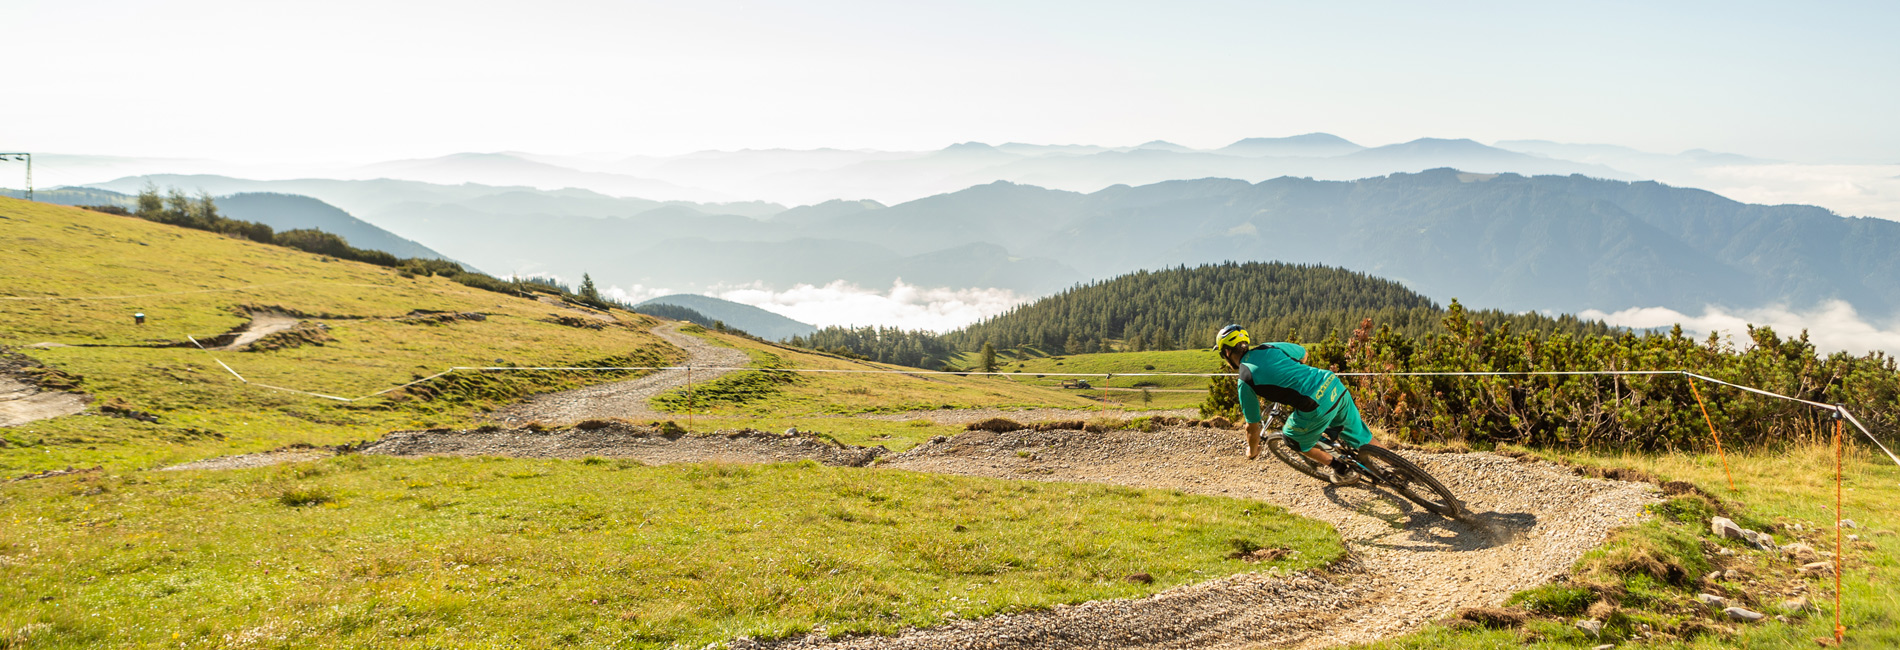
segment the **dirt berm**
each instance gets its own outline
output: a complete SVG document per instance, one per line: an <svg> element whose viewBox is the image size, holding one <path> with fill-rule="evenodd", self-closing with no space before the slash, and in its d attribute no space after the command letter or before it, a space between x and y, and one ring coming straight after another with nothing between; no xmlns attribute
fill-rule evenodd
<svg viewBox="0 0 1900 650"><path fill-rule="evenodd" d="M672 433L660 427L611 423L598 427L550 430L486 428L460 431L442 430L395 432L360 449L359 453L399 456L502 456L536 458L582 458L592 456L637 459L648 463L711 462L770 463L810 459L834 466L863 466L889 451L881 447L853 447L806 435L784 435L748 429L701 434Z"/></svg>
<svg viewBox="0 0 1900 650"><path fill-rule="evenodd" d="M1283 576L1249 573L1168 590L1147 598L1093 602L912 630L891 636L828 638L821 634L769 642L735 639L734 648L1054 648L1313 648L1376 640L1415 630L1462 607L1500 604L1508 595L1560 577L1585 552L1601 543L1611 529L1640 520L1645 506L1660 499L1651 485L1580 477L1558 465L1482 453L1442 454L1403 452L1461 496L1472 514L1459 522L1432 515L1393 494L1358 487L1332 488L1268 459L1247 461L1237 432L1179 427L1148 433L1133 431L968 432L878 459L877 466L916 471L1031 480L1106 483L1262 500L1335 526L1347 542L1349 559L1328 569ZM654 463L711 461L774 462L811 458L834 465L860 465L879 457L878 448L843 447L821 439L756 432L668 437L650 428L617 426L603 429L537 432L518 430L408 432L393 434L363 452L409 456L434 454L548 457L631 457Z"/></svg>

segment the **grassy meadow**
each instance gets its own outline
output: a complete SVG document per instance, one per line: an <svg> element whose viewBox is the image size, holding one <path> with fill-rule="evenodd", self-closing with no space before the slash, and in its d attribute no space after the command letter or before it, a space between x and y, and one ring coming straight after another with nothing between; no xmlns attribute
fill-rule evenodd
<svg viewBox="0 0 1900 650"><path fill-rule="evenodd" d="M353 455L254 470L159 472L157 466L303 443L322 445L377 438L390 430L470 426L485 413L532 393L626 378L629 374L467 373L428 383L425 390L345 403L244 385L188 342L240 328L252 308L299 313L330 325L319 345L216 354L252 381L353 397L463 365L664 365L684 354L648 332L659 321L617 310L600 330L560 323L564 308L432 278L128 218L0 198L0 346L75 376L95 402L89 412L0 429L0 478L71 466L102 470L0 484L0 647L698 647L739 636L872 632L1096 599L1128 597L1262 567L1225 558L1236 544L1297 549L1269 570L1316 567L1342 554L1336 532L1260 502L1101 486L1005 481L799 464L647 466L620 460L402 459ZM1832 582L1794 576L1792 564L1709 538L1706 517L1723 511L1744 525L1825 548L1814 532L1832 520L1832 455L1822 448L1730 451L1738 491L1729 490L1714 456L1530 450L1578 466L1626 468L1699 486L1718 500L1680 495L1579 562L1567 579L1512 598L1535 619L1507 630L1447 624L1369 648L1589 648L1605 642L1661 647L1813 648L1833 624L1826 614L1744 626L1720 622L1689 603L1700 589L1759 591L1804 579L1818 598ZM851 417L957 408L1061 408L1121 411L1198 406L1206 379L1116 376L1107 386L1150 391L1063 390L1053 373L1213 372L1218 362L1204 350L999 358L1010 378L905 374L772 374L771 368L891 370L886 367L702 330L693 335L745 351L754 367L653 402L696 430L795 427L846 442L903 449L962 427ZM1900 647L1900 592L1891 581L1900 564L1900 470L1851 446L1845 512L1863 526L1846 551L1849 646ZM484 313L483 320L406 320L415 310ZM1616 639L1588 637L1570 622L1598 614ZM157 423L102 414L105 403L157 416ZM1741 577L1699 584L1699 574L1732 567ZM1737 554L1713 562L1705 551L1727 546Z"/></svg>
<svg viewBox="0 0 1900 650"><path fill-rule="evenodd" d="M529 394L629 376L603 373L456 373L412 391L347 403L244 385L185 337L210 338L242 326L254 308L303 315L330 327L308 345L215 354L251 381L352 398L461 365L666 365L684 354L648 332L658 321L617 310L602 329L562 324L563 307L378 267L84 210L0 199L0 346L78 378L78 389L96 400L88 412L0 429L0 477L71 466L98 470L0 485L0 647L546 647L550 646L697 647L737 636L882 630L1106 598L1136 596L1236 572L1317 567L1342 553L1336 533L1266 504L1153 490L1003 481L812 464L647 466L616 460L408 459L356 456L244 470L161 472L154 467L223 455L374 439L391 430L472 425L481 414ZM1003 380L911 375L821 375L761 383L748 371L702 385L677 411L700 430L741 426L827 428L841 441L904 447L957 427L846 418L852 414L984 406L1103 407L1099 401ZM742 348L758 367L883 368L700 331L716 343ZM1267 568L1226 558L1235 546L1291 547L1300 553ZM416 310L483 313L482 320L405 319ZM156 416L157 422L105 415L103 404Z"/></svg>
<svg viewBox="0 0 1900 650"><path fill-rule="evenodd" d="M84 475L40 480L0 488L0 647L194 646L337 647L696 647L738 636L777 637L821 629L831 633L892 631L909 626L1144 593L1248 570L1297 570L1333 560L1343 550L1331 529L1258 502L1103 486L1005 481L797 463L759 466L689 465L655 467L602 459L560 461L481 458L408 460L356 455L288 466L245 470ZM1300 554L1269 565L1248 564L1226 557L1241 544L1299 549ZM1136 572L1153 576L1152 585L1125 579Z"/></svg>

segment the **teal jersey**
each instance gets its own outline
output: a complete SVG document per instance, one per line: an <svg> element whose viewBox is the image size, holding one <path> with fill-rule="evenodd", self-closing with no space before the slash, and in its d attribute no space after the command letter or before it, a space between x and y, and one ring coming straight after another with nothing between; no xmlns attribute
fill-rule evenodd
<svg viewBox="0 0 1900 650"><path fill-rule="evenodd" d="M1306 356L1306 350L1298 344L1283 342L1262 344L1244 355L1239 368L1238 395L1244 418L1251 423L1262 422L1259 401L1261 397L1287 405L1301 412L1312 412L1324 403L1330 404L1337 396L1326 391L1329 385L1338 386L1333 381L1337 376L1330 371L1309 366L1301 362Z"/></svg>

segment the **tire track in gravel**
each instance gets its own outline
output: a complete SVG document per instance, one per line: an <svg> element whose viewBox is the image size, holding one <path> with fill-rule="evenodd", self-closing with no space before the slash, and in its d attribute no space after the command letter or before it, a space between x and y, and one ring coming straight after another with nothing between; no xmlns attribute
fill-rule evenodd
<svg viewBox="0 0 1900 650"><path fill-rule="evenodd" d="M1313 648L1372 641L1416 630L1462 607L1499 604L1512 593L1548 582L1605 539L1610 530L1639 520L1644 506L1658 500L1651 485L1583 478L1560 466L1481 453L1449 454L1404 453L1464 499L1472 515L1462 522L1437 517L1388 492L1327 486L1269 459L1245 460L1239 433L1189 428L1147 433L1128 431L971 432L927 444L887 459L881 466L928 472L1014 479L1103 483L1263 500L1335 526L1347 543L1349 558L1338 567L1283 576L1251 573L1175 588L1147 598L1093 602L1046 611L1006 615L883 636L826 639L821 634L765 643L741 639L734 648L948 649L953 648Z"/></svg>
<svg viewBox="0 0 1900 650"><path fill-rule="evenodd" d="M509 426L518 426L532 422L576 422L589 419L623 419L634 421L669 419L676 416L650 410L648 402L652 397L687 385L688 372L684 370L664 370L639 378L565 391L535 395L526 402L503 408L488 419ZM687 366L746 367L751 361L743 351L718 346L678 331L686 323L667 323L649 331L688 353ZM714 379L732 371L695 370L690 373L694 384Z"/></svg>

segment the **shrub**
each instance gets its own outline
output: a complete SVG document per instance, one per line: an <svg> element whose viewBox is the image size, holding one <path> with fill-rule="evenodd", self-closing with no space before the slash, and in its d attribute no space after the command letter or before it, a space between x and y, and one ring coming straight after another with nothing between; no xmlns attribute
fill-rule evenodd
<svg viewBox="0 0 1900 650"><path fill-rule="evenodd" d="M318 505L335 502L335 495L326 488L319 486L297 486L284 489L278 495L276 499L280 504L291 507L300 507Z"/></svg>
<svg viewBox="0 0 1900 650"><path fill-rule="evenodd" d="M1520 607L1545 615L1570 617L1583 613L1597 600L1597 596L1591 591L1582 587L1562 584L1550 584L1514 594L1505 604Z"/></svg>
<svg viewBox="0 0 1900 650"><path fill-rule="evenodd" d="M1000 433L1022 430L1026 428L1023 424L1004 418L992 418L968 424L965 428L970 431L988 431Z"/></svg>

